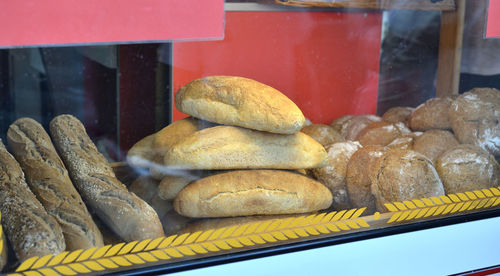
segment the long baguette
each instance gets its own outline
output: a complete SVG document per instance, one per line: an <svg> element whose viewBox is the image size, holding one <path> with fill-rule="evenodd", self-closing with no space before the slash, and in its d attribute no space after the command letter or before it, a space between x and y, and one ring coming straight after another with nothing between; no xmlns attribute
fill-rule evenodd
<svg viewBox="0 0 500 276"><path fill-rule="evenodd" d="M11 125L7 133L8 142L13 154L21 166L25 174L27 183L49 214L53 216L60 225L65 238L67 250L85 249L104 246L102 236L98 228L92 219L83 201L70 180L68 173L62 161L59 157L51 141L49 136L40 124L31 118L20 118Z"/></svg>
<svg viewBox="0 0 500 276"><path fill-rule="evenodd" d="M126 241L132 241L159 237L164 235L161 223L154 209L134 194L129 192L124 184L119 181L105 158L98 150L87 134L83 125L78 119L71 115L59 115L50 122L50 130L55 145L69 172L71 178L82 197L104 222L116 233Z"/></svg>
<svg viewBox="0 0 500 276"><path fill-rule="evenodd" d="M48 214L32 192L30 190L25 181L23 171L15 159L6 149L0 139L0 210L2 214L2 225L18 260L22 262L27 259L36 256L43 256L49 254L57 254L65 250L65 243L63 234L59 225L53 217Z"/></svg>

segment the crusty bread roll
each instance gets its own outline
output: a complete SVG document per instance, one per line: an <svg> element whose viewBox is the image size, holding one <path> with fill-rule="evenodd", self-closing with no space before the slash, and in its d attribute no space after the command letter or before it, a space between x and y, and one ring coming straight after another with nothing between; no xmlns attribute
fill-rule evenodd
<svg viewBox="0 0 500 276"><path fill-rule="evenodd" d="M131 167L140 168L149 168L154 159L155 155L153 148L153 142L155 138L155 134L151 134L143 138L134 144L127 153L126 158L127 162Z"/></svg>
<svg viewBox="0 0 500 276"><path fill-rule="evenodd" d="M370 168L375 162L379 158L390 149L383 146L377 145L371 145L358 149L351 157L347 165L346 174L346 186L350 203L353 208L359 208L366 207L365 214L370 214L376 212L376 203L371 191L371 182L369 174Z"/></svg>
<svg viewBox="0 0 500 276"><path fill-rule="evenodd" d="M407 149L411 150L413 148L414 138L415 137L409 136L405 136L403 137L399 137L390 142L387 146L388 148L393 149Z"/></svg>
<svg viewBox="0 0 500 276"><path fill-rule="evenodd" d="M151 203L151 199L157 194L158 190L159 180L157 180L148 175L143 175L134 180L130 186L128 187L129 191L133 193L148 203Z"/></svg>
<svg viewBox="0 0 500 276"><path fill-rule="evenodd" d="M420 153L410 150L393 149L388 151L378 158L370 168L371 190L375 198L378 211L386 211L384 203L400 202L406 200L425 198L436 196L444 195L444 190L443 185L431 161Z"/></svg>
<svg viewBox="0 0 500 276"><path fill-rule="evenodd" d="M233 76L210 76L192 81L180 88L175 97L175 105L179 111L201 119L220 124L239 126L262 131L285 134L293 134L297 132L304 126L305 118L299 108L286 96L274 88L251 79Z"/></svg>
<svg viewBox="0 0 500 276"><path fill-rule="evenodd" d="M440 98L432 98L428 100L424 103L417 107L412 113L409 118L408 123L410 127L413 131L425 131L431 129L451 129L451 125L448 114L448 110L453 100L451 97L444 97Z"/></svg>
<svg viewBox="0 0 500 276"><path fill-rule="evenodd" d="M31 191L25 181L23 171L15 159L6 149L0 139L0 201L1 223L9 241L18 260L22 262L29 258L36 256L43 256L49 254L58 254L65 250L65 243L61 228L55 219L49 215Z"/></svg>
<svg viewBox="0 0 500 276"><path fill-rule="evenodd" d="M301 129L301 133L302 132L310 136L324 146L338 142L342 142L346 140L332 127L328 125L320 124L311 124Z"/></svg>
<svg viewBox="0 0 500 276"><path fill-rule="evenodd" d="M436 161L436 169L443 183L446 193L450 194L500 186L500 166L493 156L486 151L474 145L463 144L457 145L443 153Z"/></svg>
<svg viewBox="0 0 500 276"><path fill-rule="evenodd" d="M359 135L364 128L372 123L381 121L381 117L374 115L356 115L344 122L340 131L340 133L346 140L351 141L356 141L359 139Z"/></svg>
<svg viewBox="0 0 500 276"><path fill-rule="evenodd" d="M382 119L384 121L391 123L396 123L401 122L407 125L409 117L414 110L414 108L410 107L394 107L389 109L383 114Z"/></svg>
<svg viewBox="0 0 500 276"><path fill-rule="evenodd" d="M11 125L7 133L8 142L13 154L23 169L28 185L49 214L59 223L64 235L67 250L85 249L103 246L102 235L93 220L79 194L75 188L62 161L56 151L49 136L41 125L33 119L27 118L20 118Z"/></svg>
<svg viewBox="0 0 500 276"><path fill-rule="evenodd" d="M337 210L346 209L350 208L349 200L346 188L346 175L347 165L351 157L358 149L362 147L358 142L349 141L327 145L326 150L328 154L328 162L325 167L313 169L312 174L315 178L329 188L333 196L333 202L332 207Z"/></svg>
<svg viewBox="0 0 500 276"><path fill-rule="evenodd" d="M201 179L190 184L181 191L174 200L174 208L179 214L189 217L225 217L255 215L286 214L310 212L328 208L332 200L331 194L325 186L318 182L301 174L277 170L239 170L218 174Z"/></svg>
<svg viewBox="0 0 500 276"><path fill-rule="evenodd" d="M163 229L157 214L146 202L127 190L126 186L118 180L109 164L102 154L98 152L97 148L87 134L83 125L78 119L70 115L59 115L50 122L50 131L56 147L67 168L73 182L84 200L111 229L126 241L134 241L163 236Z"/></svg>
<svg viewBox="0 0 500 276"><path fill-rule="evenodd" d="M182 189L190 183L196 180L200 179L200 177L193 175L186 175L182 176L165 176L160 183L158 187L158 193L159 197L165 200L173 200Z"/></svg>
<svg viewBox="0 0 500 276"><path fill-rule="evenodd" d="M476 88L461 95L456 99L452 103L449 110L449 115L454 133L459 141L464 144L474 144L486 150L495 156L500 156L500 91L493 88Z"/></svg>
<svg viewBox="0 0 500 276"><path fill-rule="evenodd" d="M337 132L341 133L341 129L342 130L345 123L353 117L355 116L353 115L344 115L342 116L337 118L330 123L330 126L334 128Z"/></svg>
<svg viewBox="0 0 500 276"><path fill-rule="evenodd" d="M326 165L326 152L322 145L309 136L301 132L291 135L284 135L265 132L232 126L217 126L201 130L172 146L165 156L164 164L169 167L177 169L200 169L204 170L262 168L285 169L295 169L320 167Z"/></svg>
<svg viewBox="0 0 500 276"><path fill-rule="evenodd" d="M379 122L375 122L368 125L360 132L358 136L358 140L362 146L373 145L380 145L384 146L387 145L397 138L405 136L412 132L401 122L395 123L390 123L383 121Z"/></svg>
<svg viewBox="0 0 500 276"><path fill-rule="evenodd" d="M424 155L428 158L435 164L436 159L445 151L449 149L454 147L459 144L455 137L450 131L434 129L426 131L420 136L415 139L413 145L413 150L418 152Z"/></svg>

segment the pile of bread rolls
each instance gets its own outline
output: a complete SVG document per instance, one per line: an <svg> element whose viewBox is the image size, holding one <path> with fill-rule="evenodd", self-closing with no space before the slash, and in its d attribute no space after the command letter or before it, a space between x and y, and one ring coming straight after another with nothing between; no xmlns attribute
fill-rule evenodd
<svg viewBox="0 0 500 276"><path fill-rule="evenodd" d="M347 115L336 119L329 125L312 125L302 129L319 141L329 141L325 146L328 153L328 166L311 170L310 174L330 188L334 196L334 204L339 208L354 208L367 207L367 212L385 211L384 203L422 198L469 191L500 186L500 166L498 162L500 155L500 90L488 88L476 88L459 96L430 99L416 108L406 107L395 107L388 110L380 117L372 115ZM322 129L313 133L310 129Z"/></svg>
<svg viewBox="0 0 500 276"><path fill-rule="evenodd" d="M13 265L35 256L41 256L79 249L86 249L103 246L107 241L102 234L110 229L123 241L130 241L161 237L165 234L158 216L151 206L127 189L116 177L110 165L88 136L81 122L71 115L59 115L50 122L50 136L38 122L29 118L20 118L9 127L7 138L9 149L0 141L0 207L3 229L17 260ZM91 213L95 215L106 227L99 227ZM0 266L6 265L6 257L1 257ZM9 250L4 248L1 254L6 254Z"/></svg>
<svg viewBox="0 0 500 276"><path fill-rule="evenodd" d="M304 213L325 209L331 206L332 194L323 184L303 174L305 169L312 169L326 166L327 155L323 146L308 135L300 132L306 120L299 108L289 99L276 89L251 79L233 76L210 76L195 80L180 88L175 97L175 108L191 116L175 122L140 141L131 148L127 156L128 163L133 167L146 169L148 177L144 178L151 183L156 179L157 185L154 189L161 200L173 203L173 207L178 214L191 218ZM139 192L145 188L140 182L131 185L131 191Z"/></svg>

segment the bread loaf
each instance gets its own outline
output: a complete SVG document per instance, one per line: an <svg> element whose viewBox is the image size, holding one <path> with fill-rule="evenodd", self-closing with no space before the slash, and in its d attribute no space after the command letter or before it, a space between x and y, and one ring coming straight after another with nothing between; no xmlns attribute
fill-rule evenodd
<svg viewBox="0 0 500 276"><path fill-rule="evenodd" d="M399 137L390 142L387 146L388 148L393 149L407 149L411 150L413 148L414 138L411 136L406 136L404 137Z"/></svg>
<svg viewBox="0 0 500 276"><path fill-rule="evenodd" d="M342 134L341 132L344 127L344 124L353 117L355 116L353 115L344 115L342 116L337 118L330 123L331 128L332 127L338 132Z"/></svg>
<svg viewBox="0 0 500 276"><path fill-rule="evenodd" d="M386 211L384 203L400 202L406 200L425 198L436 196L444 195L444 190L443 185L437 173L430 160L421 154L410 150L393 149L388 151L378 158L370 168L371 190L376 200L378 211Z"/></svg>
<svg viewBox="0 0 500 276"><path fill-rule="evenodd" d="M363 129L367 126L372 123L381 121L381 117L374 115L356 115L349 119L344 122L341 129L340 133L346 140L351 141L355 141L359 139L359 135Z"/></svg>
<svg viewBox="0 0 500 276"><path fill-rule="evenodd" d="M328 154L328 158L327 165L323 167L314 169L312 171L313 177L329 188L333 196L333 200L332 207L337 210L346 209L350 208L349 198L347 193L346 182L346 175L347 165L351 157L358 149L362 147L358 142L349 141L327 145L326 150Z"/></svg>
<svg viewBox="0 0 500 276"><path fill-rule="evenodd" d="M436 162L436 169L443 183L446 193L450 194L496 187L500 185L500 166L493 156L486 151L474 145L462 144L449 149L440 156Z"/></svg>
<svg viewBox="0 0 500 276"><path fill-rule="evenodd" d="M22 169L14 158L6 149L0 139L0 201L1 223L9 241L18 260L22 262L29 258L36 256L43 256L49 254L58 254L65 250L64 236L59 225L55 219L49 215L26 184Z"/></svg>
<svg viewBox="0 0 500 276"><path fill-rule="evenodd" d="M496 157L500 156L500 91L493 88L476 88L461 95L456 99L452 103L449 110L449 116L451 120L451 124L456 137L462 144L472 144L480 147L489 152Z"/></svg>
<svg viewBox="0 0 500 276"><path fill-rule="evenodd" d="M181 87L175 96L175 105L179 111L201 119L220 124L233 125L268 132L286 134L294 134L302 128L305 122L305 118L300 110L292 101L279 91L269 86L247 78L232 76L211 76L195 80Z"/></svg>
<svg viewBox="0 0 500 276"><path fill-rule="evenodd" d="M68 170L71 178L84 200L110 228L122 238L127 241L141 240L163 236L163 229L157 214L152 207L134 194L129 192L125 186L116 177L104 156L99 152L87 134L84 127L80 121L71 115L59 115L50 122L50 130L56 147Z"/></svg>
<svg viewBox="0 0 500 276"><path fill-rule="evenodd" d="M332 127L328 125L320 124L312 124L301 129L301 133L302 132L310 136L324 146L338 142L342 142L346 140Z"/></svg>
<svg viewBox="0 0 500 276"><path fill-rule="evenodd" d="M149 168L154 159L155 155L153 147L153 142L155 138L155 134L152 134L145 137L134 144L127 153L126 159L128 163L131 167L142 168Z"/></svg>
<svg viewBox="0 0 500 276"><path fill-rule="evenodd" d="M5 235L2 231L1 236L1 244L2 242L0 249L0 271L4 270L3 269L6 265L8 261L8 254L7 241L5 237Z"/></svg>
<svg viewBox="0 0 500 276"><path fill-rule="evenodd" d="M291 135L284 135L252 130L233 126L217 126L201 130L172 146L165 156L164 164L169 167L177 169L200 169L204 170L262 168L285 169L295 169L320 167L326 165L326 153L323 146L307 135L301 132Z"/></svg>
<svg viewBox="0 0 500 276"><path fill-rule="evenodd" d="M413 111L414 109L415 108L407 107L394 107L389 109L383 114L382 119L384 121L391 123L396 123L401 122L406 125L408 125L408 121L409 117Z"/></svg>
<svg viewBox="0 0 500 276"><path fill-rule="evenodd" d="M328 208L332 200L331 194L325 186L318 182L303 175L291 172L275 170L242 170L218 174L201 179L190 184L181 191L174 200L174 208L179 214L189 217L225 217L255 215L286 214L310 212Z"/></svg>
<svg viewBox="0 0 500 276"><path fill-rule="evenodd" d="M411 132L404 124L400 122L396 123L390 123L383 121L375 122L368 125L359 133L358 138L359 143L364 146L371 145L378 145L385 146L392 142L394 139L402 137L411 133Z"/></svg>
<svg viewBox="0 0 500 276"><path fill-rule="evenodd" d="M412 113L409 118L408 123L410 127L413 131L425 131L431 129L451 129L451 124L448 113L448 110L453 100L452 98L448 97L443 97L441 98L432 98L428 100L424 103L417 107Z"/></svg>
<svg viewBox="0 0 500 276"><path fill-rule="evenodd" d="M148 175L143 175L134 180L130 186L128 187L129 191L133 193L148 203L150 203L152 198L153 198L157 192L159 181L155 179Z"/></svg>
<svg viewBox="0 0 500 276"><path fill-rule="evenodd" d="M346 174L346 186L350 203L353 208L359 208L366 207L365 214L370 214L376 212L376 202L374 197L371 192L371 180L369 175L370 167L374 165L375 161L390 149L377 145L370 145L359 149L351 156L347 165Z"/></svg>
<svg viewBox="0 0 500 276"><path fill-rule="evenodd" d="M456 139L454 135L450 132L446 130L441 130L435 129L426 131L420 136L416 138L413 144L413 150L418 152L424 155L428 158L435 164L436 159L445 151L458 145L459 143Z"/></svg>
<svg viewBox="0 0 500 276"><path fill-rule="evenodd" d="M67 171L62 161L59 157L53 145L49 136L40 124L31 118L22 118L15 121L9 128L7 133L8 143L15 157L23 169L28 185L49 214L54 217L61 227L64 235L67 250L85 249L103 246L102 235L92 219L85 205L70 179Z"/></svg>

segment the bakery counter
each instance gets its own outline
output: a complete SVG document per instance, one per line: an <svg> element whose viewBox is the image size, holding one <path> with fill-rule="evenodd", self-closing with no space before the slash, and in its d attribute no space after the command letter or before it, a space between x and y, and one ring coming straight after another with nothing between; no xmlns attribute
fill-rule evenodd
<svg viewBox="0 0 500 276"><path fill-rule="evenodd" d="M432 98L415 108L399 107L389 110L382 116L367 114L341 116L328 125L309 123L296 104L279 91L255 80L236 76L210 76L190 81L175 94L175 108L189 116L144 137L133 145L122 162L111 162L99 151L79 119L69 114L55 115L47 129L31 118L18 118L8 128L6 145L0 146L0 203L3 245L5 271L28 275L58 275L103 273L130 274L178 272L226 263L238 267L247 263L309 255L311 251L334 254L347 245L388 243L393 249L402 235L407 239L429 234L418 241L432 249L446 244L431 242L439 231L452 232L466 221L482 226L485 234L481 235L478 231L459 233L468 239L497 241L489 233L498 229L500 197L500 166L497 160L499 151L497 124L500 91L488 88L477 88L455 97ZM478 262L473 269L494 265L488 262ZM447 272L468 271L465 266ZM413 245L406 250L421 250Z"/></svg>

